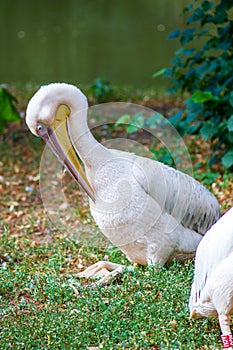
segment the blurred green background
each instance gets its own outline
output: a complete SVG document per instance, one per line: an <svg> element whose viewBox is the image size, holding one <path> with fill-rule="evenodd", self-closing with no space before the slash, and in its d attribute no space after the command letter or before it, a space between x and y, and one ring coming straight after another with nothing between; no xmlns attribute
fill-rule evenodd
<svg viewBox="0 0 233 350"><path fill-rule="evenodd" d="M76 84L88 84L97 77L107 78L113 85L127 85L140 88L160 85L162 80L151 78L154 72L166 66L173 56L174 50L179 47L178 40L168 40L167 35L176 28L184 28L184 18L182 14L183 8L191 1L187 0L120 0L116 1L102 0L68 0L64 1L42 0L38 1L24 0L18 1L0 0L0 82L9 84L16 83L24 84L30 82L42 84L53 81L64 81Z"/></svg>

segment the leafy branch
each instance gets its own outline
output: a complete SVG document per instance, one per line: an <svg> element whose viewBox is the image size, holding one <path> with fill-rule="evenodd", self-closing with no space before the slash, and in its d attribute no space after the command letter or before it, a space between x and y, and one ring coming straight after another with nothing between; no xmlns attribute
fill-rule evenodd
<svg viewBox="0 0 233 350"><path fill-rule="evenodd" d="M169 68L164 68L154 74L154 77L161 75L165 77L170 77L172 81L170 92L188 92L190 96L185 102L185 108L181 110L169 120L183 133L189 133L202 135L203 139L211 141L214 155L210 160L211 165L220 158L224 166L227 168L233 167L233 20L232 15L233 5L233 1L222 0L215 2L206 0L200 1L196 0L184 8L184 12L187 16L186 24L187 28L183 31L176 29L169 35L168 39L175 39L179 38L181 48L176 51L173 59Z"/></svg>

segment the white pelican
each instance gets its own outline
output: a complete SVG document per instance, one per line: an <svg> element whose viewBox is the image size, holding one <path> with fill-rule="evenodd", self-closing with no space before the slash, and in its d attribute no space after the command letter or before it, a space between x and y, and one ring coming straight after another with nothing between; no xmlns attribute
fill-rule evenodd
<svg viewBox="0 0 233 350"><path fill-rule="evenodd" d="M42 86L29 102L26 113L26 122L32 133L43 138L58 157L60 157L70 172L86 192L89 197L90 210L97 224L106 237L123 251L130 261L143 265L149 263L162 265L167 261L174 258L185 259L193 255L204 233L220 217L220 209L216 198L205 188L193 178L159 162L130 153L109 149L98 143L89 130L87 123L87 100L84 94L75 86L63 83L54 83L46 86ZM110 276L123 269L122 265L118 266L109 262L100 262L87 269L83 275L88 276L104 272L106 276L100 282L106 281ZM83 171L72 147L71 143L84 164L85 172Z"/></svg>
<svg viewBox="0 0 233 350"><path fill-rule="evenodd" d="M218 317L220 326L222 333L222 338L223 346L232 350L233 343L233 339L230 327L230 315L233 314L233 208L231 208L211 227L202 240L197 248L195 260L195 271L194 280L192 285L189 303L191 318L210 317Z"/></svg>

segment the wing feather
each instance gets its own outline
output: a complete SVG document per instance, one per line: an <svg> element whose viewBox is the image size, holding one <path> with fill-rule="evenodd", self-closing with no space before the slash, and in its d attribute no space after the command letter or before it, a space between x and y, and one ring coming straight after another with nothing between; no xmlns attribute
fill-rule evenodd
<svg viewBox="0 0 233 350"><path fill-rule="evenodd" d="M142 157L136 157L133 168L134 176L147 193L149 193L159 204L163 210L172 216L185 227L195 231L203 235L213 224L220 216L220 207L214 195L210 192L202 185L192 177L188 175L154 160ZM142 175L142 171L137 171L142 168L144 177Z"/></svg>

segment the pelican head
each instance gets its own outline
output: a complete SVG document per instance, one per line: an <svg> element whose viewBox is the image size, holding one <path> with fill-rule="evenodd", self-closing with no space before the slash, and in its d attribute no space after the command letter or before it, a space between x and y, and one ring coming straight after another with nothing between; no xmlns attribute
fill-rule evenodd
<svg viewBox="0 0 233 350"><path fill-rule="evenodd" d="M63 83L55 83L43 86L42 86L29 101L26 112L26 122L31 132L37 136L40 136L48 145L53 152L66 167L71 174L92 200L94 200L94 194L72 145L72 141L70 137L68 125L68 118L72 113L76 113L83 110L87 111L88 105L87 100L84 94L76 87L72 85Z"/></svg>

